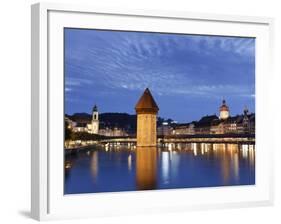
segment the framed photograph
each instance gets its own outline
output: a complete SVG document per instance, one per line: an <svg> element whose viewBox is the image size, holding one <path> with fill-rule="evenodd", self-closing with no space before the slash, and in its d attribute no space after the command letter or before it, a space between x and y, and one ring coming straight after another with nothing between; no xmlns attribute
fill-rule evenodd
<svg viewBox="0 0 281 224"><path fill-rule="evenodd" d="M272 34L273 20L269 18L161 11L97 9L93 7L40 3L32 6L32 194L31 205L32 217L39 220L66 218L108 216L124 214L178 211L197 209L269 205L273 203L272 137L269 131L273 122L273 103L270 99L272 87Z"/></svg>

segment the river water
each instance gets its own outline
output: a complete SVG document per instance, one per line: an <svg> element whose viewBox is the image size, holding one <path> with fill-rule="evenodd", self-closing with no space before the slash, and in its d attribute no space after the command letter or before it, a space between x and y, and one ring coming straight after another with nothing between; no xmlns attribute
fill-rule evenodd
<svg viewBox="0 0 281 224"><path fill-rule="evenodd" d="M134 146L123 145L113 146L93 146L91 149L78 152L74 155L69 155L65 157L65 194L127 191L161 189L186 188L224 186L241 185L255 185L255 146L244 144L218 144L196 143L189 143L187 144L167 144L165 147L157 148L150 147L146 148L137 148Z"/></svg>

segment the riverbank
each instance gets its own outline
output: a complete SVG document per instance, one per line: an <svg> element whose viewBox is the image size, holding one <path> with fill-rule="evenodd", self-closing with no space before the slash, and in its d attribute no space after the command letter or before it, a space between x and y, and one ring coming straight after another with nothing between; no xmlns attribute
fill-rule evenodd
<svg viewBox="0 0 281 224"><path fill-rule="evenodd" d="M75 154L80 152L85 151L92 149L94 149L92 148L98 144L89 144L91 145L75 146L77 147L68 148L64 148L64 151L65 155L70 155Z"/></svg>

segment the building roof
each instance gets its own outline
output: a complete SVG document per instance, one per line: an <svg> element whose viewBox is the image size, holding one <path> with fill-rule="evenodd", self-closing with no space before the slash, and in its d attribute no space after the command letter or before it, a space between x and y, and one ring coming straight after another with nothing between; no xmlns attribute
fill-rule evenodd
<svg viewBox="0 0 281 224"><path fill-rule="evenodd" d="M216 119L220 119L216 116L218 115L206 115L208 116L204 116L198 121L201 123L210 122Z"/></svg>
<svg viewBox="0 0 281 224"><path fill-rule="evenodd" d="M143 94L140 98L135 107L136 112L138 113L142 113L146 112L151 113L157 113L159 109L149 89L147 88L146 88Z"/></svg>
<svg viewBox="0 0 281 224"><path fill-rule="evenodd" d="M192 124L194 123L179 123L177 124L172 124L171 127L173 127L175 129L182 129L187 128Z"/></svg>
<svg viewBox="0 0 281 224"><path fill-rule="evenodd" d="M219 117L218 119L217 115L208 115L203 117L199 120L199 121L195 123L195 127L210 127L214 122L219 121Z"/></svg>
<svg viewBox="0 0 281 224"><path fill-rule="evenodd" d="M226 104L226 102L223 98L222 105L220 107L220 111L229 111L229 108Z"/></svg>
<svg viewBox="0 0 281 224"><path fill-rule="evenodd" d="M239 123L237 122L241 120L242 122L241 118L244 118L240 116L242 115L237 115L235 116L231 116L224 120L222 120L222 123L228 124Z"/></svg>
<svg viewBox="0 0 281 224"><path fill-rule="evenodd" d="M250 120L251 121L255 122L255 113L253 113L249 115L248 116Z"/></svg>
<svg viewBox="0 0 281 224"><path fill-rule="evenodd" d="M243 121L245 117L245 115L241 114L240 115L232 116L231 118L231 116L224 120L220 120L217 116L218 115L208 115L203 117L198 121L193 121L189 123L182 123L172 124L171 127L175 129L182 129L189 128L192 123L195 127L196 128L209 128L220 125L228 125L235 124L239 125L243 124ZM250 122L255 122L255 113L251 113L246 115Z"/></svg>
<svg viewBox="0 0 281 224"><path fill-rule="evenodd" d="M94 105L93 109L93 113L94 111L97 112L98 110L98 109L96 105Z"/></svg>
<svg viewBox="0 0 281 224"><path fill-rule="evenodd" d="M76 123L75 127L76 127L79 128L77 127L83 128L87 127L87 123Z"/></svg>

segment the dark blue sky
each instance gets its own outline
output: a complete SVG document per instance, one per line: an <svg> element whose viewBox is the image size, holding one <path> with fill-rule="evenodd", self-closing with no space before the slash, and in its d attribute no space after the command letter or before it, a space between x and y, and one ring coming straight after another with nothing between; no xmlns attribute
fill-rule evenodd
<svg viewBox="0 0 281 224"><path fill-rule="evenodd" d="M149 87L160 109L159 116L173 119L180 122L186 122L199 119L205 115L218 114L218 109L224 97L230 109L231 115L241 114L245 106L249 107L250 112L254 112L255 106L255 38L247 38L211 36L129 32L109 31L78 29L65 29L65 112L69 114L77 112L91 112L93 105L97 104L100 112L118 112L135 113L134 106L146 87Z"/></svg>

